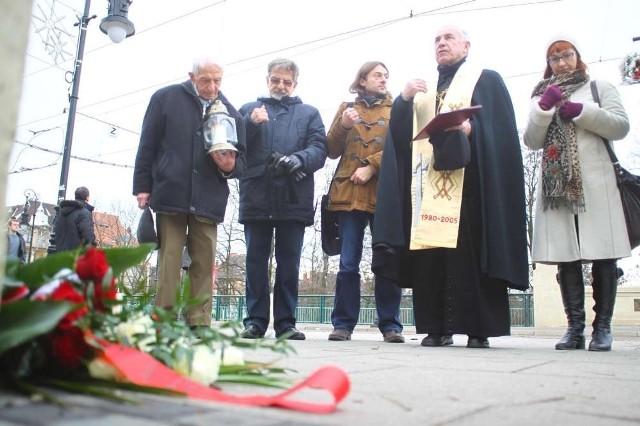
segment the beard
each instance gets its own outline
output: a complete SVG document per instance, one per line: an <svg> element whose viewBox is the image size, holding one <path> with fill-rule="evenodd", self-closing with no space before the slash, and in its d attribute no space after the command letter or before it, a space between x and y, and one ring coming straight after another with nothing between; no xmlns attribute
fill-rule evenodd
<svg viewBox="0 0 640 426"><path fill-rule="evenodd" d="M283 97L287 96L287 93L285 91L277 90L279 89L275 89L270 91L270 96L275 99L280 101Z"/></svg>

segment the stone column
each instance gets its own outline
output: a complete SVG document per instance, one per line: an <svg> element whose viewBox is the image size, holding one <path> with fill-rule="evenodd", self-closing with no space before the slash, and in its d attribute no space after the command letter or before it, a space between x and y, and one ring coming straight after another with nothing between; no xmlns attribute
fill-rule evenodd
<svg viewBox="0 0 640 426"><path fill-rule="evenodd" d="M3 53L3 57L0 63L0 105L2 105L2 113L0 117L0 190L5 204L8 166L16 129L18 108L22 86L25 55L29 32L29 22L31 17L32 1L21 0L17 1L3 2L3 11L0 15L0 49ZM4 278L4 267L6 256L6 234L7 230L5 212L2 216L2 234L0 240L0 291Z"/></svg>

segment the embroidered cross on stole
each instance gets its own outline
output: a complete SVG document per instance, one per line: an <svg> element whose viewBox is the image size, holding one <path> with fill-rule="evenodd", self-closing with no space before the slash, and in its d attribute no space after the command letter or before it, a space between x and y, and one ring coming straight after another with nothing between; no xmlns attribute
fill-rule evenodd
<svg viewBox="0 0 640 426"><path fill-rule="evenodd" d="M427 138L413 141L412 148L412 182L411 186L412 212L410 243L410 250L426 249L440 247L455 248L457 243L464 174L464 168L455 170L435 171L430 166L433 162L433 149ZM435 90L430 90L426 93L418 93L414 99L413 136L417 135L436 115L436 96L440 96L440 113L470 106L472 94L482 70L465 63L460 67L446 93L437 94ZM428 87L437 87L437 84L432 82Z"/></svg>

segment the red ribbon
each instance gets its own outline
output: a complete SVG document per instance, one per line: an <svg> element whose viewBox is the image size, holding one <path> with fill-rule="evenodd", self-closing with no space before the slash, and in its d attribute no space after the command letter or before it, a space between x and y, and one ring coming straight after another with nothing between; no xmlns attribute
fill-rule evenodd
<svg viewBox="0 0 640 426"><path fill-rule="evenodd" d="M350 389L350 380L345 371L336 366L325 366L315 371L306 379L289 389L273 396L257 395L239 396L227 394L217 389L192 381L161 363L150 355L133 348L112 344L105 343L103 349L104 359L112 365L130 382L138 385L165 389L180 392L191 398L212 401L245 405L278 407L313 413L329 413L335 411L337 404L345 398ZM297 400L292 398L298 392L307 388L323 390L329 392L333 398L333 403L321 403Z"/></svg>

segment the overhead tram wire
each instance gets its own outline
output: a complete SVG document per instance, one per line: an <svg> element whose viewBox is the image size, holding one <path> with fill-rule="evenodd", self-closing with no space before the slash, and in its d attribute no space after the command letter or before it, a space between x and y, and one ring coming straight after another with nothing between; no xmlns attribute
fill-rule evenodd
<svg viewBox="0 0 640 426"><path fill-rule="evenodd" d="M140 136L140 132L134 131L123 127L95 117L80 112L76 112L77 114L85 117L92 120L99 122L116 129L125 131L135 135Z"/></svg>
<svg viewBox="0 0 640 426"><path fill-rule="evenodd" d="M401 22L419 16L426 16L427 14L454 7L471 2L476 0L469 0L463 2L415 14L411 12L410 15L370 25L311 40L252 56L227 63L227 66L239 64L273 54L333 39L338 37L349 36L340 39L339 42L347 39L361 35L363 33L368 32ZM119 95L90 104L84 105L83 109L116 99L121 99L126 96L164 86L181 80L182 76L169 80ZM162 23L151 28L155 29L164 24L172 22L178 18ZM150 28L137 32L139 34L150 30ZM179 18L186 16L195 12L183 15ZM316 47L307 51L316 50ZM549 1L560 1L558 0L546 0ZM222 3L218 2L211 6ZM304 51L299 54L307 53ZM228 75L235 75L231 73Z"/></svg>
<svg viewBox="0 0 640 426"><path fill-rule="evenodd" d="M333 39L337 37L348 36L338 40L341 41L358 36L364 31L368 32L411 19L417 17L421 17L440 14L465 13L484 10L491 10L559 2L563 0L542 0L523 3L516 3L504 5L477 8L451 11L445 11L449 9L474 2L476 0L467 0L443 7L421 12L414 13L411 11L409 15L339 33L281 48L228 63L227 65L235 65L265 56L320 42L320 41ZM84 109L117 99L122 99L127 96L159 87L181 80L182 76L168 81L155 84L139 89L83 106ZM207 8L216 6L225 2L223 0L190 12L138 32L138 34L152 30L198 12ZM56 115L18 125L20 127L32 124L41 120L45 120L57 116ZM97 48L87 53L100 49ZM319 48L315 47L309 51ZM306 53L306 51L299 53L302 54Z"/></svg>
<svg viewBox="0 0 640 426"><path fill-rule="evenodd" d="M98 164L116 167L132 169L135 168L131 165L122 164L97 160L90 158L71 155L72 158L83 161ZM15 144L23 145L31 148L50 153L58 155L61 155L61 152L45 148L35 145L15 140L14 141ZM32 168L28 169L24 169L22 170L9 172L8 174L15 174L34 170L37 168Z"/></svg>

